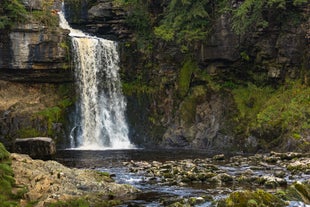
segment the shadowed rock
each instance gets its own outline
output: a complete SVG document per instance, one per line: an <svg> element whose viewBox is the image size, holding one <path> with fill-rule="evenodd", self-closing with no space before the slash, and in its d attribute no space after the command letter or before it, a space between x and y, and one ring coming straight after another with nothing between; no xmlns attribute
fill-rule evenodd
<svg viewBox="0 0 310 207"><path fill-rule="evenodd" d="M35 137L37 138L32 138L16 139L15 142L14 152L23 154L27 154L33 158L48 158L55 154L56 152L56 147L54 142L51 138L45 137Z"/></svg>

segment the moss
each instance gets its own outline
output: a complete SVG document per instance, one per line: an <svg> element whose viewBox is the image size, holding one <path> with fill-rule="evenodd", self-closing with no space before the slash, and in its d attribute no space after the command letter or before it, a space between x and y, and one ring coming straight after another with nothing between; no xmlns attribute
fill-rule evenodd
<svg viewBox="0 0 310 207"><path fill-rule="evenodd" d="M59 44L61 48L63 48L66 52L66 63L63 64L63 69L70 69L71 55L70 51L70 47L71 43L70 45L69 41L64 41Z"/></svg>
<svg viewBox="0 0 310 207"><path fill-rule="evenodd" d="M265 191L259 189L253 192L251 191L239 191L231 193L228 198L226 198L224 202L219 202L219 206L228 206L226 207L232 206L237 207L258 206L273 206L277 207L285 206L285 202L280 199L274 195L271 194Z"/></svg>
<svg viewBox="0 0 310 207"><path fill-rule="evenodd" d="M10 155L11 154L7 151L2 143L0 143L0 161L6 160L9 159Z"/></svg>
<svg viewBox="0 0 310 207"><path fill-rule="evenodd" d="M276 89L268 87L259 87L250 83L246 88L241 86L232 90L233 97L239 113L234 119L236 124L235 131L236 134L240 134L246 137L254 134L259 140L260 147L267 149L281 145L284 139L292 139L299 149L307 149L303 146L309 146L304 137L304 135L310 127L310 88L299 81L287 81L284 85Z"/></svg>
<svg viewBox="0 0 310 207"><path fill-rule="evenodd" d="M48 207L73 207L71 206L78 207L88 207L90 206L89 202L85 201L87 200L81 199L77 199L77 200L61 201L59 201L55 203L49 204Z"/></svg>
<svg viewBox="0 0 310 207"><path fill-rule="evenodd" d="M287 83L287 84L276 91L270 98L266 103L264 108L257 114L257 124L256 128L262 131L270 131L276 128L280 130L282 134L286 133L293 138L301 139L301 133L302 131L310 128L310 88L298 82Z"/></svg>
<svg viewBox="0 0 310 207"><path fill-rule="evenodd" d="M233 96L239 112L239 116L235 118L237 119L236 120L239 124L237 130L244 131L247 133L245 134L249 133L250 129L256 125L256 119L257 115L262 109L264 105L271 95L273 91L274 90L268 87L260 88L255 85L249 83L247 87L240 87L233 90L232 89Z"/></svg>
<svg viewBox="0 0 310 207"><path fill-rule="evenodd" d="M5 148L1 142L0 144L0 200L1 206L6 207L12 207L17 206L17 200L12 193L12 186L14 185L15 181L13 175L14 175L11 166L10 154L9 153Z"/></svg>
<svg viewBox="0 0 310 207"><path fill-rule="evenodd" d="M42 136L42 132L41 132L38 130L34 128L24 128L20 129L18 132L17 130L17 135L19 138L23 138L36 137Z"/></svg>
<svg viewBox="0 0 310 207"><path fill-rule="evenodd" d="M206 95L206 91L205 87L201 86L197 86L193 88L192 88L188 96L185 97L183 102L181 103L179 113L180 111L180 119L187 125L194 123L196 114L196 108L199 103L203 100Z"/></svg>
<svg viewBox="0 0 310 207"><path fill-rule="evenodd" d="M131 96L135 94L136 95L139 97L143 94L150 95L154 93L156 91L155 88L152 87L142 82L136 81L128 83L130 82L125 83L125 81L122 85L122 89L124 94L127 95Z"/></svg>
<svg viewBox="0 0 310 207"><path fill-rule="evenodd" d="M180 70L178 80L178 92L180 96L180 97L184 97L188 93L190 86L192 75L194 71L198 68L197 64L191 59L189 59L184 62L182 67Z"/></svg>
<svg viewBox="0 0 310 207"><path fill-rule="evenodd" d="M292 200L301 201L307 204L310 204L310 185L308 184L302 183L298 183L298 182L293 184L287 189L285 198L288 200Z"/></svg>

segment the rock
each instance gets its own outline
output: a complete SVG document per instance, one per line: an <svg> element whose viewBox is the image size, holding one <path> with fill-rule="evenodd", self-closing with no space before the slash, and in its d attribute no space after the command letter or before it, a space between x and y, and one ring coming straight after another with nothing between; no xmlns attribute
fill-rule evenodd
<svg viewBox="0 0 310 207"><path fill-rule="evenodd" d="M295 160L287 165L287 169L292 172L305 172L309 170L310 168L310 158L300 158L302 159Z"/></svg>
<svg viewBox="0 0 310 207"><path fill-rule="evenodd" d="M226 160L225 159L225 155L223 154L220 154L213 156L212 159L218 161Z"/></svg>
<svg viewBox="0 0 310 207"><path fill-rule="evenodd" d="M215 60L236 61L239 57L239 53L237 49L239 46L239 39L237 35L233 32L232 33L230 19L229 15L221 15L217 20L215 24L215 30L212 34L207 43L202 44L201 48L202 47L200 55L201 59L206 62L208 61Z"/></svg>
<svg viewBox="0 0 310 207"><path fill-rule="evenodd" d="M51 138L45 137L38 137L34 138L30 138L16 139L15 141L14 148L14 152L23 154L27 154L33 158L46 158L50 157L56 153L56 147L54 142Z"/></svg>
<svg viewBox="0 0 310 207"><path fill-rule="evenodd" d="M297 182L293 184L287 189L287 193L286 197L290 200L301 201L305 203L306 204L310 204L310 184L298 182Z"/></svg>
<svg viewBox="0 0 310 207"><path fill-rule="evenodd" d="M70 67L68 60L68 50L69 46L64 46L68 39L68 31L59 28L53 30L49 30L42 25L31 23L27 23L29 24L19 25L12 29L9 36L9 39L3 41L8 41L12 44L9 45L11 53L10 69L65 69ZM4 68L1 64L0 68Z"/></svg>
<svg viewBox="0 0 310 207"><path fill-rule="evenodd" d="M138 190L128 185L117 184L110 181L106 181L106 177L105 174L95 171L82 169L71 169L66 167L59 163L52 161L33 160L27 155L15 154L11 154L12 162L12 167L15 175L16 185L24 186L28 190L24 197L30 202L36 202L36 207L48 206L48 204L52 202L73 200L77 199L86 198L90 202L95 202L104 200L112 194L117 198L119 198L138 192Z"/></svg>
<svg viewBox="0 0 310 207"><path fill-rule="evenodd" d="M125 20L127 15L124 9L118 6L110 0L99 1L90 3L86 1L66 1L65 5L67 13L67 17L68 22L74 25L79 25L82 29L84 31L91 34L95 34L97 36L101 36L108 39L115 39L119 40L131 38L132 33L130 31L127 25ZM86 11L85 8L90 8Z"/></svg>
<svg viewBox="0 0 310 207"><path fill-rule="evenodd" d="M229 197L224 200L220 201L217 206L221 207L244 206L286 206L284 201L283 201L274 195L265 191L261 190L258 190L253 192L251 191L237 191L230 194Z"/></svg>

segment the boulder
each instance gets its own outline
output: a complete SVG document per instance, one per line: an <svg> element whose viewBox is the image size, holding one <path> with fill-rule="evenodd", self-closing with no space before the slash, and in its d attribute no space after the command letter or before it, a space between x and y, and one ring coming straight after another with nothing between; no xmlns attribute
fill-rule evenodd
<svg viewBox="0 0 310 207"><path fill-rule="evenodd" d="M38 137L34 138L30 138L16 139L15 142L14 148L14 152L23 154L27 154L33 158L47 158L55 154L56 152L56 147L54 142L51 138L45 137Z"/></svg>

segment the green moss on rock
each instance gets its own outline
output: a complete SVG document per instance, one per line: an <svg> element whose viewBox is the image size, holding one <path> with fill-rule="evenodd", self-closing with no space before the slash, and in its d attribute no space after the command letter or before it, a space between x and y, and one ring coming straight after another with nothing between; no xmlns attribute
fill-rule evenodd
<svg viewBox="0 0 310 207"><path fill-rule="evenodd" d="M193 60L189 59L185 61L181 69L180 68L178 83L178 92L180 96L180 97L184 97L188 92L190 87L191 78L193 73L198 67L196 63Z"/></svg>
<svg viewBox="0 0 310 207"><path fill-rule="evenodd" d="M259 189L259 190L253 192L251 191L239 191L231 193L228 198L227 198L223 201L219 202L219 206L222 207L238 207L259 206L273 206L278 207L285 206L285 202L280 199L274 195L267 192Z"/></svg>
<svg viewBox="0 0 310 207"><path fill-rule="evenodd" d="M193 88L192 88L188 96L186 96L180 106L180 119L187 125L192 123L195 121L196 109L197 105L202 101L204 100L207 91L204 86L198 86Z"/></svg>
<svg viewBox="0 0 310 207"><path fill-rule="evenodd" d="M286 197L287 200L292 200L301 201L305 203L306 204L310 204L310 184L295 182L297 183L292 184L287 190Z"/></svg>

